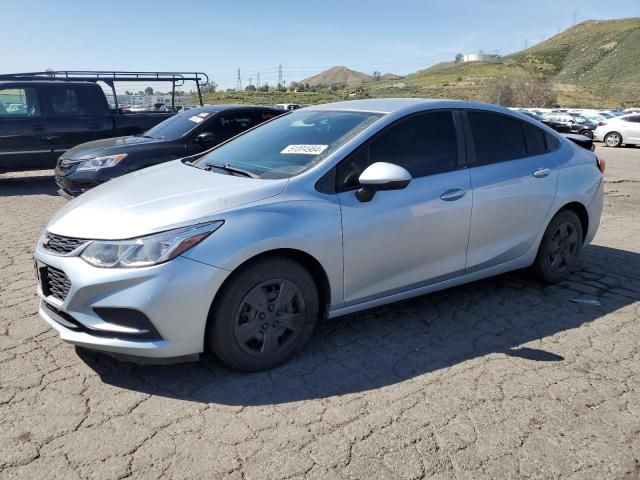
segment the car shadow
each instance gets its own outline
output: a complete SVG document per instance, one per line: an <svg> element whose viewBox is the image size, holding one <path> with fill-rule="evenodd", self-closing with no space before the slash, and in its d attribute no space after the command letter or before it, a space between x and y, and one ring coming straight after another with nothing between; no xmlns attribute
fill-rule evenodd
<svg viewBox="0 0 640 480"><path fill-rule="evenodd" d="M14 196L41 195L58 196L57 192L58 188L55 182L53 174L31 174L27 173L23 176L9 176L0 175L0 197Z"/></svg>
<svg viewBox="0 0 640 480"><path fill-rule="evenodd" d="M536 341L578 327L632 303L640 297L640 290L625 290L629 284L640 285L640 254L601 246L588 246L583 251L581 265L565 282L550 286L534 280L525 272L515 272L325 322L318 327L308 346L287 364L267 372L245 373L231 371L211 355L203 355L199 362L160 366L142 365L117 361L106 355L77 348L79 357L108 384L150 394L199 402L233 405L265 405L328 397L380 388L490 354L513 357L513 361L540 362L563 362L564 357L536 346Z"/></svg>

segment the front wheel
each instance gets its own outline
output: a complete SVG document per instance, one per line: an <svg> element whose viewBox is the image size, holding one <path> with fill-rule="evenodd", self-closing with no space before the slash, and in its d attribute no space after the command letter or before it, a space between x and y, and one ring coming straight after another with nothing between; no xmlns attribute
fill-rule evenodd
<svg viewBox="0 0 640 480"><path fill-rule="evenodd" d="M211 350L229 367L245 371L258 371L270 369L286 361L304 346L311 336L320 312L318 292L313 278L303 266L296 262L283 257L273 257L260 260L234 273L219 293L211 309L207 330L207 342Z"/></svg>
<svg viewBox="0 0 640 480"><path fill-rule="evenodd" d="M620 147L622 144L622 136L617 132L610 132L605 136L604 140L605 144L609 147Z"/></svg>
<svg viewBox="0 0 640 480"><path fill-rule="evenodd" d="M577 264L583 241L584 236L580 220L576 214L568 209L560 212L552 219L545 232L542 239L534 265L534 271L539 278L550 283L555 283L566 277Z"/></svg>
<svg viewBox="0 0 640 480"><path fill-rule="evenodd" d="M594 138L594 135L592 130L584 129L586 130L581 131L580 134L589 138L592 139Z"/></svg>

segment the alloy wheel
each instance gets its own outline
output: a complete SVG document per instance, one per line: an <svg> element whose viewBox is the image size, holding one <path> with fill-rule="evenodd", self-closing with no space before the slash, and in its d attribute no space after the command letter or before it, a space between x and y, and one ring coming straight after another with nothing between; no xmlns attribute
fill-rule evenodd
<svg viewBox="0 0 640 480"><path fill-rule="evenodd" d="M607 145L611 147L615 147L619 145L620 141L620 138L618 134L614 133L607 135L606 139L605 140Z"/></svg>

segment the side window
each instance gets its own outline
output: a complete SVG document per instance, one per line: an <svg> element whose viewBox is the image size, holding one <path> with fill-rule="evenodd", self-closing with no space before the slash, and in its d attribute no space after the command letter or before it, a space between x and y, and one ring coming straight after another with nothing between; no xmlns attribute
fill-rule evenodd
<svg viewBox="0 0 640 480"><path fill-rule="evenodd" d="M386 129L347 158L338 166L337 173L338 190L357 186L359 176L366 167L376 162L386 162L399 165L408 170L413 178L417 178L458 169L458 154L456 134L452 112L448 111L422 113L402 120Z"/></svg>
<svg viewBox="0 0 640 480"><path fill-rule="evenodd" d="M529 155L538 155L543 154L547 151L544 132L538 128L532 125L523 122L522 125L524 131L526 143L527 151Z"/></svg>
<svg viewBox="0 0 640 480"><path fill-rule="evenodd" d="M97 115L107 113L104 108L104 104L97 92L97 90L91 87L83 87L75 86L57 85L49 88L49 98L53 116L72 116Z"/></svg>
<svg viewBox="0 0 640 480"><path fill-rule="evenodd" d="M39 117L41 114L37 91L33 88L2 88L0 91L0 118L33 117Z"/></svg>
<svg viewBox="0 0 640 480"><path fill-rule="evenodd" d="M640 115L636 115L636 116L629 117L629 121L636 123L640 123Z"/></svg>
<svg viewBox="0 0 640 480"><path fill-rule="evenodd" d="M216 131L219 135L218 140L226 140L252 127L256 124L254 115L249 112L229 112L231 113L222 114L218 116L216 124Z"/></svg>
<svg viewBox="0 0 640 480"><path fill-rule="evenodd" d="M485 112L469 111L468 116L472 131L476 157L476 165L483 165L512 160L527 156L527 152L523 130L519 121L506 116Z"/></svg>

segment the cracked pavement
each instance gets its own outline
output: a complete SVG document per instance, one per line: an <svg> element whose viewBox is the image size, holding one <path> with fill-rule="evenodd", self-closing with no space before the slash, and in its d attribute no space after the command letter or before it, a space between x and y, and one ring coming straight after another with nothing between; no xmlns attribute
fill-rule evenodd
<svg viewBox="0 0 640 480"><path fill-rule="evenodd" d="M209 355L199 362L166 366L145 366L126 363L63 343L38 315L31 252L43 226L65 200L56 195L50 172L0 175L0 478L128 479L132 478L327 479L514 478L537 479L638 479L640 470L640 148L598 149L607 162L605 209L600 230L593 244L583 250L581 265L565 282L550 287L519 271L327 322L318 327L308 347L288 364L266 373L244 374L230 371ZM572 302L578 298L601 300L599 306Z"/></svg>

